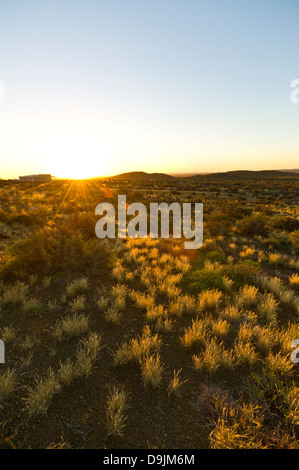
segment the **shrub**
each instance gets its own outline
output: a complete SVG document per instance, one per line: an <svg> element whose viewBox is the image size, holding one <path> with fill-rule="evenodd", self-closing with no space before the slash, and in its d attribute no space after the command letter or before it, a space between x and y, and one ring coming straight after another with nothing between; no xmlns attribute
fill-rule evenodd
<svg viewBox="0 0 299 470"><path fill-rule="evenodd" d="M189 290L194 293L197 293L203 290L211 289L216 288L220 289L224 289L225 287L221 274L206 268L201 269L203 270L198 270L188 273L186 277L186 281L188 285Z"/></svg>
<svg viewBox="0 0 299 470"><path fill-rule="evenodd" d="M265 217L261 215L251 215L243 218L237 222L236 226L239 233L249 235L263 235L267 232L266 228L266 224Z"/></svg>
<svg viewBox="0 0 299 470"><path fill-rule="evenodd" d="M35 273L39 273L45 275L54 272L61 272L70 273L86 271L96 273L100 266L102 269L107 267L110 262L106 246L101 240L85 240L83 234L79 231L74 231L66 225L57 227L46 226L30 235L27 239L18 241L12 244L9 248L5 259L2 264L0 273L5 279L16 278L23 269L29 275Z"/></svg>
<svg viewBox="0 0 299 470"><path fill-rule="evenodd" d="M295 248L299 248L299 230L297 230L295 231L290 234L290 239L292 244Z"/></svg>

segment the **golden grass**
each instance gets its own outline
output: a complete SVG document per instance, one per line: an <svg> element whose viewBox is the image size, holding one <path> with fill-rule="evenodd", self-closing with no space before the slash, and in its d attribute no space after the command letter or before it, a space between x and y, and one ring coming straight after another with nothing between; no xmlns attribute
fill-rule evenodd
<svg viewBox="0 0 299 470"><path fill-rule="evenodd" d="M60 390L61 386L53 370L49 367L47 374L44 378L37 378L35 381L35 387L28 387L28 395L25 401L26 407L30 415L45 414L47 411L55 394L57 394Z"/></svg>
<svg viewBox="0 0 299 470"><path fill-rule="evenodd" d="M143 380L145 386L150 385L154 387L158 387L161 383L163 370L163 364L161 358L158 354L153 354L148 356L140 360L141 373Z"/></svg>
<svg viewBox="0 0 299 470"><path fill-rule="evenodd" d="M83 334L88 331L89 327L89 319L86 315L82 314L74 314L67 317L59 321L55 325L53 333L55 338L59 341L63 340L66 337L74 337L79 336Z"/></svg>
<svg viewBox="0 0 299 470"><path fill-rule="evenodd" d="M126 418L125 411L128 405L128 397L124 390L116 387L113 387L109 394L107 398L106 413L107 422L108 434L114 434L122 437L124 431Z"/></svg>
<svg viewBox="0 0 299 470"><path fill-rule="evenodd" d="M5 372L1 373L0 378L0 403L1 403L6 399L7 399L12 392L16 389L17 383L17 374L15 369L10 369L10 368L5 371Z"/></svg>

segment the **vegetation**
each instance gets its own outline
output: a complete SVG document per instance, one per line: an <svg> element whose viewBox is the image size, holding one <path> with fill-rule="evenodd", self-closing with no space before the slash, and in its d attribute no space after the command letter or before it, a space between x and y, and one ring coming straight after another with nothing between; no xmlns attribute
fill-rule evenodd
<svg viewBox="0 0 299 470"><path fill-rule="evenodd" d="M0 364L0 417L1 435L15 447L74 448L90 447L117 448L299 448L299 410L298 365L291 362L291 342L299 337L298 187L296 178L239 179L202 177L199 186L197 178L123 179L76 181L57 180L44 184L0 181L0 337L6 344L6 364ZM94 211L97 204L106 201L117 206L117 194L127 194L127 202L204 202L204 242L200 250L185 250L183 241L178 239L130 239L98 240L94 232L96 220Z"/></svg>

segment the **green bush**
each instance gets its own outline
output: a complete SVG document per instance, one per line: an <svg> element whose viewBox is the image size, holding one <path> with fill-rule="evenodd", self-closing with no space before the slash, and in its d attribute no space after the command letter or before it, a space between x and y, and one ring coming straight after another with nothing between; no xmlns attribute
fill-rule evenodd
<svg viewBox="0 0 299 470"><path fill-rule="evenodd" d="M203 268L203 269L190 272L186 276L186 281L189 288L191 292L195 293L199 292L203 290L218 288L219 289L223 289L225 288L222 277L219 273Z"/></svg>
<svg viewBox="0 0 299 470"><path fill-rule="evenodd" d="M70 273L86 271L91 272L100 271L107 266L109 259L109 255L102 241L95 238L92 240L85 240L81 231L70 228L65 225L58 227L47 226L32 234L29 238L19 241L12 245L1 267L1 275L6 279L17 278L20 272L24 272L27 274L52 274L58 272Z"/></svg>
<svg viewBox="0 0 299 470"><path fill-rule="evenodd" d="M214 262L218 262L222 264L227 264L227 258L225 254L225 253L214 250L207 253L206 258L208 260L214 263Z"/></svg>
<svg viewBox="0 0 299 470"><path fill-rule="evenodd" d="M224 267L223 273L232 280L234 281L234 287L237 288L244 286L246 284L251 283L261 267L259 263L252 260L246 259L248 260L242 260L238 263L233 265L229 265Z"/></svg>

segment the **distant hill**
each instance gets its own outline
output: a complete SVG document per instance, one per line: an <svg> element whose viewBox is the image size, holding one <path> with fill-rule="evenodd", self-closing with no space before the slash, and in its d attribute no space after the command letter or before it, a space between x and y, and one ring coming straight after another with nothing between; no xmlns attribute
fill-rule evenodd
<svg viewBox="0 0 299 470"><path fill-rule="evenodd" d="M255 179L274 178L278 178L295 177L299 176L299 173L289 171L269 170L252 171L248 170L237 170L235 171L221 172L217 173L213 173L206 175L196 175L189 177L192 179L211 178L221 178L242 179Z"/></svg>
<svg viewBox="0 0 299 470"><path fill-rule="evenodd" d="M299 174L299 169L282 169L278 171L285 172L289 172Z"/></svg>
<svg viewBox="0 0 299 470"><path fill-rule="evenodd" d="M148 173L141 171L136 171L132 172L129 172L109 177L109 179L122 180L160 180L173 179L173 176L167 174L161 173Z"/></svg>

